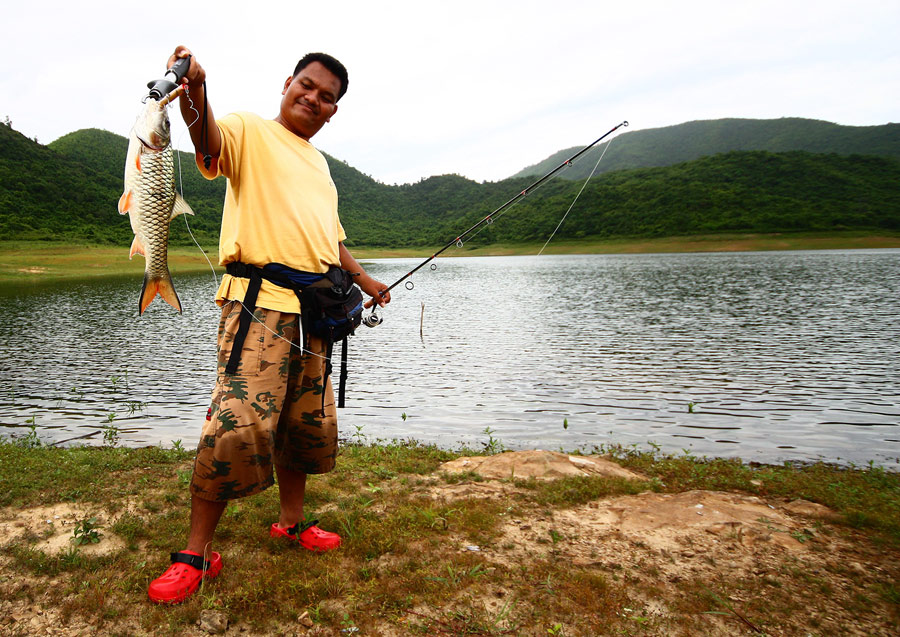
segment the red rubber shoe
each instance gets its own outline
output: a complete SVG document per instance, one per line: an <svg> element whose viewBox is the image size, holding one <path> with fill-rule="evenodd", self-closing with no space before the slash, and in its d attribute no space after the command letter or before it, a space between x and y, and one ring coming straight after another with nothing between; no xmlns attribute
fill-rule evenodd
<svg viewBox="0 0 900 637"><path fill-rule="evenodd" d="M209 560L204 560L202 556L192 551L183 551L171 554L172 565L158 578L150 583L148 590L148 594L151 601L161 604L175 604L183 602L195 592L203 579L210 579L216 577L222 569L223 564L220 554L216 552L212 552Z"/></svg>
<svg viewBox="0 0 900 637"><path fill-rule="evenodd" d="M282 537L297 541L306 549L317 552L326 552L338 548L342 541L338 534L325 531L317 527L318 519L307 522L299 523L287 528L280 528L277 523L273 524L270 530L270 536L274 538Z"/></svg>

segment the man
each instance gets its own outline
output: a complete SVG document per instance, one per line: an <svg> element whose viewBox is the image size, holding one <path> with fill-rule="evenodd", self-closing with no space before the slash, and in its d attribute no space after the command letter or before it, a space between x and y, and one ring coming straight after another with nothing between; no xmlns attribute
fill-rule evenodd
<svg viewBox="0 0 900 637"><path fill-rule="evenodd" d="M347 71L339 61L321 52L305 56L284 83L279 114L271 121L249 113L231 114L216 122L205 95L205 71L186 47L178 46L168 63L190 56L186 94L180 98L181 111L190 132L200 170L208 180L223 175L228 179L220 239L220 263L228 268L215 298L222 309L218 340L218 375L196 459L191 485L191 527L185 550L172 554L172 566L149 585L148 596L156 603L180 603L197 589L202 579L216 576L222 568L222 556L210 549L215 529L228 500L254 494L274 484L273 467L279 483L280 519L270 527L270 534L318 552L338 548L341 538L304 519L303 507L307 473L325 473L334 467L337 449L337 426L333 392L326 370L327 347L322 340L311 335L300 338L299 301L294 291L266 280L259 282L254 303L246 296L253 280L241 268L277 263L305 273L324 273L337 264L354 275L354 281L381 306L391 300L386 286L367 275L343 244L345 235L337 214L337 194L324 157L308 142L337 111L348 84ZM241 314L249 324L242 339L239 334ZM232 360L232 347L239 350Z"/></svg>

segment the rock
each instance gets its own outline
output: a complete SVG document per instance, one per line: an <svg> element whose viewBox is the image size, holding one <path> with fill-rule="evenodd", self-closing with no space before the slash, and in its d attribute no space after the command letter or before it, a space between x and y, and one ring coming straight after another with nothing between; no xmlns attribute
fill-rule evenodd
<svg viewBox="0 0 900 637"><path fill-rule="evenodd" d="M462 457L441 465L440 470L450 473L459 473L472 471L488 479L524 478L553 479L570 476L580 476L601 475L636 480L644 480L642 476L626 469L611 461L593 456L574 456L562 453L540 450L509 452L488 456Z"/></svg>
<svg viewBox="0 0 900 637"><path fill-rule="evenodd" d="M784 509L793 514L814 518L818 518L828 520L838 519L840 516L826 506L802 499L798 499L782 505Z"/></svg>
<svg viewBox="0 0 900 637"><path fill-rule="evenodd" d="M862 576L866 576L867 572L866 568L858 562L853 561L847 564L848 568L855 574L853 575Z"/></svg>
<svg viewBox="0 0 900 637"><path fill-rule="evenodd" d="M204 610L200 612L199 629L210 634L225 634L228 622L227 617L223 612L211 610Z"/></svg>
<svg viewBox="0 0 900 637"><path fill-rule="evenodd" d="M309 628L313 627L314 623L313 620L309 617L309 613L305 610L298 618L297 622L305 627Z"/></svg>

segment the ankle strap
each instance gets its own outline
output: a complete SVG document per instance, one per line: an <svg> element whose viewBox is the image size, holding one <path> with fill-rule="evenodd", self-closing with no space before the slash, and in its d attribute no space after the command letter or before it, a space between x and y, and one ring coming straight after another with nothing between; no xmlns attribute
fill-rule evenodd
<svg viewBox="0 0 900 637"><path fill-rule="evenodd" d="M175 552L170 554L171 563L185 563L199 570L206 571L210 569L210 562L199 555L194 555L183 552Z"/></svg>

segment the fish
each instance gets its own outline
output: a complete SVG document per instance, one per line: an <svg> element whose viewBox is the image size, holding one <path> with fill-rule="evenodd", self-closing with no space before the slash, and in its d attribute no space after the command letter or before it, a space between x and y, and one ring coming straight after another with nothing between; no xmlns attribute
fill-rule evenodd
<svg viewBox="0 0 900 637"><path fill-rule="evenodd" d="M170 221L180 214L194 214L193 210L175 189L174 154L171 144L170 124L166 108L167 98L161 102L148 97L130 132L124 174L124 191L118 202L119 214L128 214L134 237L130 250L129 260L137 253L145 258L145 271L139 301L139 311L141 315L158 295L181 314L182 306L174 286L168 266L167 255Z"/></svg>

